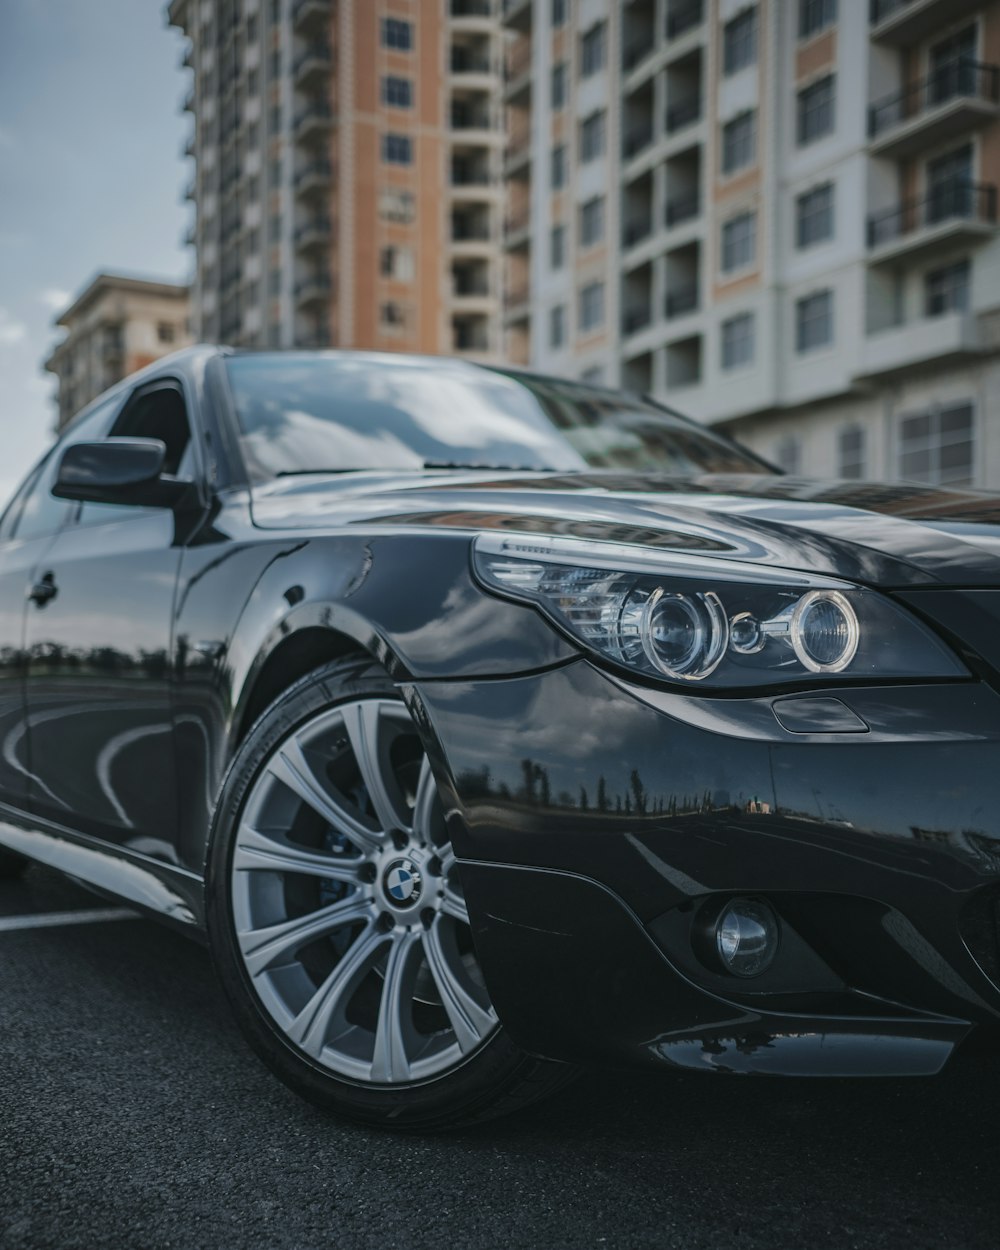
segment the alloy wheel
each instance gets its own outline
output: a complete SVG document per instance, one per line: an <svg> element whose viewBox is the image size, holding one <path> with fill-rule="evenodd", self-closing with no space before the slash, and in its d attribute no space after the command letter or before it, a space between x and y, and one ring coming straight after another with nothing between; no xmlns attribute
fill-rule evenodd
<svg viewBox="0 0 1000 1250"><path fill-rule="evenodd" d="M411 718L401 702L387 698L363 698L329 708L300 725L270 753L245 802L232 855L230 878L233 919L242 963L259 1000L290 1042L316 1063L350 1080L383 1086L406 1085L438 1076L463 1063L498 1027L473 948L468 915L435 781Z"/></svg>

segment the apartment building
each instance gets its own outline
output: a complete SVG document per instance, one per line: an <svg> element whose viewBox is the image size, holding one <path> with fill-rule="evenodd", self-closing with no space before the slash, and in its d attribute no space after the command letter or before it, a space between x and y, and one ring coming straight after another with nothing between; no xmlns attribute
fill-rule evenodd
<svg viewBox="0 0 1000 1250"><path fill-rule="evenodd" d="M509 118L506 343L510 355L535 365L651 392L703 421L718 424L794 473L1000 486L1000 241L997 221L1000 145L1000 3L940 0L508 0L505 11L510 43L506 96Z"/></svg>
<svg viewBox="0 0 1000 1250"><path fill-rule="evenodd" d="M196 169L187 193L196 212L188 240L196 249L193 320L199 339L251 346L318 346L463 354L498 359L501 351L502 35L498 0L171 0L167 18L188 36L184 62L194 73L186 106L196 123L187 149Z"/></svg>
<svg viewBox="0 0 1000 1250"><path fill-rule="evenodd" d="M76 412L117 381L168 353L190 344L188 290L186 286L100 272L56 319L54 325L67 331L43 366L58 377L57 428L61 429Z"/></svg>

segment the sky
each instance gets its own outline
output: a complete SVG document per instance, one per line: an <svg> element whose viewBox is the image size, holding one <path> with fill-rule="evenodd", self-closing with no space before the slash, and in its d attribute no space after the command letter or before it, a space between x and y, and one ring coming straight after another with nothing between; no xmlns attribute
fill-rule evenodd
<svg viewBox="0 0 1000 1250"><path fill-rule="evenodd" d="M0 435L0 508L54 436L54 378L41 367L59 336L52 319L101 269L182 282L188 279L194 258L180 241L192 209L182 203L183 188L192 172L180 153L192 121L179 110L190 73L181 69L183 37L166 25L165 4L157 0L0 0Z"/></svg>

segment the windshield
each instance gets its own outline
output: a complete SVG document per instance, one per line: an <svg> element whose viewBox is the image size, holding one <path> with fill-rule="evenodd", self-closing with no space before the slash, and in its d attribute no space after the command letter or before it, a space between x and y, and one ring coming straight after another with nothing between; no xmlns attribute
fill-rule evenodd
<svg viewBox="0 0 1000 1250"><path fill-rule="evenodd" d="M285 474L462 467L581 471L593 468L650 471L674 475L766 471L762 462L723 439L638 397L566 381L482 367L443 358L327 353L259 353L225 358L249 473L258 481Z"/></svg>

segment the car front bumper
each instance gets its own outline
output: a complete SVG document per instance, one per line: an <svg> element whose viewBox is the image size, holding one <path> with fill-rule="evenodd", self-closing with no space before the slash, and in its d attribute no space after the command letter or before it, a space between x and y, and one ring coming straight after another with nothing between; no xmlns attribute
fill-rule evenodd
<svg viewBox="0 0 1000 1250"><path fill-rule="evenodd" d="M507 679L415 683L405 692L431 743L484 974L500 1018L514 1039L530 1052L573 1062L642 1062L725 1071L839 1075L932 1074L973 1027L1000 1023L1000 911L1000 697L982 681L825 690L843 703L855 732L791 731L775 715L773 698L712 698L629 684L579 659L535 674ZM708 968L696 955L693 934L706 908L730 896L765 897L781 919L782 943L770 970L746 981Z"/></svg>

